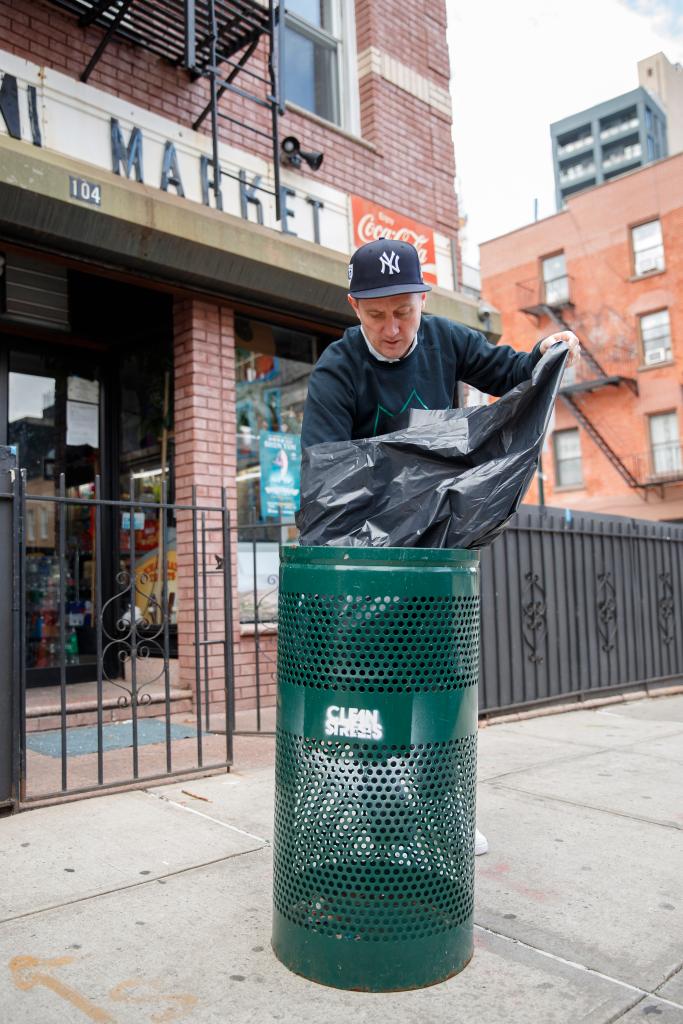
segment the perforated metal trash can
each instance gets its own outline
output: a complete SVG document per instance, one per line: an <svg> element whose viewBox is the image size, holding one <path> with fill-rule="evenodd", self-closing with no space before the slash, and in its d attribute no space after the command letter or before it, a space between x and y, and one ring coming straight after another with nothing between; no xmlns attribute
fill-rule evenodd
<svg viewBox="0 0 683 1024"><path fill-rule="evenodd" d="M273 950L293 972L334 987L378 992L416 988L435 983L460 971L472 956L478 662L479 658L479 560L477 551L382 548L291 547L282 550L279 604Z"/></svg>

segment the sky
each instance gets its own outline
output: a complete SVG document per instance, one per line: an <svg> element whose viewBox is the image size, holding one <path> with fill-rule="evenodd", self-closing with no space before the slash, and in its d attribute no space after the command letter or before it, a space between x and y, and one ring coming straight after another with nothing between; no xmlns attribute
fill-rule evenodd
<svg viewBox="0 0 683 1024"><path fill-rule="evenodd" d="M552 122L638 87L637 62L662 50L672 63L683 62L683 0L542 0L447 0L457 186L461 214L468 216L463 238L465 262L478 266L478 244L517 228L534 220L534 198L538 199L538 217L555 213L554 186L549 126Z"/></svg>

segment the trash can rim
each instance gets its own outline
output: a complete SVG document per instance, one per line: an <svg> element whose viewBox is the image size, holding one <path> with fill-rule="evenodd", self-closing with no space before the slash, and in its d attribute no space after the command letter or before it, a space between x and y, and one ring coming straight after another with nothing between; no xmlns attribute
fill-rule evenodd
<svg viewBox="0 0 683 1024"><path fill-rule="evenodd" d="M479 564L479 549L439 549L410 547L353 547L307 546L294 543L280 546L281 563L330 564L377 564L387 563L407 565L426 564L455 565L464 563Z"/></svg>

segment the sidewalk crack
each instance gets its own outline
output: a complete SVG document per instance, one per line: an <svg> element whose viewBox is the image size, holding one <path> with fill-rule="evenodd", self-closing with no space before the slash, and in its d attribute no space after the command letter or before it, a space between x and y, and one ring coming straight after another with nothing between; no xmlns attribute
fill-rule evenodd
<svg viewBox="0 0 683 1024"><path fill-rule="evenodd" d="M683 1005L656 994L656 990L652 991L640 987L611 976L582 964L557 955L499 931L492 928L480 925L475 922L474 929L492 935L516 945L529 950L556 962L571 967L629 990L637 994L638 998L634 1003L617 1017L605 1022L605 1024L612 1024L645 998L651 997L674 1008L683 1010ZM660 987L665 982L660 982L656 988Z"/></svg>

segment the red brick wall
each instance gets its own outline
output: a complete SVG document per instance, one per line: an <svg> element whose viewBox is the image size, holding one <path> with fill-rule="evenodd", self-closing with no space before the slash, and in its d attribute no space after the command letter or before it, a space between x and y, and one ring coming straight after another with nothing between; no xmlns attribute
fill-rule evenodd
<svg viewBox="0 0 683 1024"><path fill-rule="evenodd" d="M231 308L210 301L180 300L174 306L175 434L175 463L176 503L190 504L195 484L197 505L213 508L221 505L221 487L227 487L227 504L233 525L236 521L236 458L234 317ZM191 512L177 513L177 552L178 650L181 685L197 694L193 529ZM237 530L231 529L232 558L233 642L235 672L235 708L254 707L256 687L256 658L254 636L240 631L237 586ZM200 652L200 699L203 704L207 675L211 704L220 711L224 702L225 675L223 646L213 642L207 649L207 666L203 648ZM218 642L224 638L223 575L218 571L207 574L207 639ZM276 635L261 635L260 688L263 705L274 704L275 680ZM220 513L209 511L205 512L207 568L215 568L215 555L223 555ZM203 590L199 581L199 636L204 639ZM198 568L204 563L201 545L202 512L197 512L198 546Z"/></svg>
<svg viewBox="0 0 683 1024"><path fill-rule="evenodd" d="M454 188L454 162L450 118L371 73L360 80L362 134L374 149L297 112L287 111L281 122L281 137L293 133L307 148L325 152L325 161L315 177L343 191L354 192L406 213L452 237L456 234L457 206ZM184 125L190 125L208 102L208 83L201 79L193 83L187 73L128 43L110 42L88 83ZM373 45L388 52L441 87L448 90L449 64L445 38L445 0L425 0L412 4L408 18L402 6L389 0L356 0L358 53ZM45 0L16 0L0 6L0 48L78 79L103 36L101 29L79 27L77 19ZM231 116L269 132L269 114L240 97L226 93L220 105ZM239 125L221 122L221 133L225 142L269 158L270 144ZM263 46L253 56L248 67L265 75ZM208 118L202 130L210 131ZM304 166L303 174L314 174Z"/></svg>
<svg viewBox="0 0 683 1024"><path fill-rule="evenodd" d="M235 471L235 395L234 320L232 310L209 301L183 300L176 302L174 311L175 435L175 466L176 500L179 505L191 503L194 484L197 504L208 508L221 507L221 486L227 486L227 504L233 518L236 511ZM181 685L197 693L194 569L195 565L192 512L177 513L177 553L178 649ZM198 608L200 619L199 635L204 638L204 606L201 569L205 561L208 568L216 568L215 555L221 555L223 548L220 512L204 512L206 550L204 555L201 548L202 512L195 513L198 536L197 568L200 575ZM200 653L201 691L208 684L213 703L223 702L225 681L223 646L213 643ZM225 622L222 573L207 572L207 640L220 641L225 635ZM233 603L236 599L236 577L232 581ZM234 640L239 644L239 626L236 622Z"/></svg>
<svg viewBox="0 0 683 1024"><path fill-rule="evenodd" d="M649 449L648 414L676 410L683 428L683 156L675 156L569 199L566 211L484 244L481 250L482 288L484 298L502 311L504 341L529 349L537 339L558 329L548 317L537 320L522 311L518 283L539 279L540 258L564 250L574 308L566 311L565 318L609 373L632 377L638 384L637 396L622 384L578 397L582 409L628 466L634 467L633 456L646 455ZM667 486L662 494L631 489L582 428L580 432L584 487L556 488L552 450L544 458L546 502L554 505L655 519L683 518L683 483ZM643 368L637 316L664 308L669 308L674 358L672 365ZM634 280L630 226L660 217L667 270ZM555 429L577 428L577 420L560 399L557 405ZM535 484L527 500L538 500Z"/></svg>
<svg viewBox="0 0 683 1024"><path fill-rule="evenodd" d="M325 160L315 178L345 192L356 193L407 214L454 238L457 234L457 205L454 187L455 171L450 117L373 73L359 79L362 142L297 111L287 111L281 122L281 136L295 134L307 148L325 152ZM228 484L230 513L235 514L235 398L233 313L212 301L178 301L175 311L175 397L176 487L178 503L189 502L193 483L200 503L219 504L221 483ZM446 39L446 0L415 0L407 17L403 6L388 0L356 0L357 53L373 45L447 91L450 73ZM208 101L208 82L191 80L186 73L127 43L110 42L88 83L183 125L191 125ZM103 36L100 29L79 27L78 20L46 0L14 0L0 6L0 48L78 79ZM179 656L182 683L196 688L191 515L179 515L177 540ZM255 678L254 636L240 635L237 611L234 632L237 706L252 706ZM223 141L270 159L269 143L236 124L221 122ZM238 97L227 93L221 107L233 117L269 131L268 114ZM275 636L262 638L262 694L265 704L274 702ZM222 580L219 574L210 577L208 596L210 638L218 637L223 625ZM215 644L209 648L209 685L214 702L222 699L224 676L222 648ZM249 67L266 74L263 48L252 57ZM208 556L219 551L218 534L209 535ZM237 610L236 557L233 558L233 607ZM208 525L216 526L218 516L208 514ZM301 173L313 175L304 165ZM202 130L210 132L208 119Z"/></svg>

